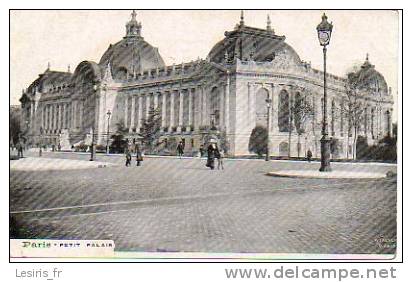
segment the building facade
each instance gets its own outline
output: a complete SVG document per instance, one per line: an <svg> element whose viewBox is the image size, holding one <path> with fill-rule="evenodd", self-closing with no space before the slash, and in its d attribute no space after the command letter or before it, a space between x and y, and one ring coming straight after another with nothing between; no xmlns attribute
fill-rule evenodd
<svg viewBox="0 0 412 282"><path fill-rule="evenodd" d="M215 45L205 59L167 66L156 48L147 43L141 35L142 25L136 19L134 10L131 19L126 25L126 35L117 43L109 46L99 62L82 61L73 72L52 71L49 66L22 94L21 100L24 122L32 144L53 144L65 150L82 143L90 145L93 133L97 144L105 145L120 125L129 132L128 138L139 138L143 120L148 117L150 109L158 109L161 117L161 134L158 150L167 148L170 140L184 140L186 154L194 153L210 138L216 138L226 147L229 156L250 155L248 147L251 132L258 125L268 128L270 144L270 154L274 156L303 156L309 148L315 157L320 157L323 85L323 72L312 68L310 63L302 61L294 49L285 42L286 37L275 34L268 17L267 27L263 29L246 26L242 15L233 31L225 32L224 38ZM362 67L354 74L358 79L355 92L362 93L363 105L362 120L357 127L357 133L366 137L372 143L391 133L393 106L393 98L384 78L367 59ZM354 130L348 119L348 79L328 74L328 130L335 143L333 158L352 157ZM312 107L309 114L300 115L301 122L296 124L296 103L303 100ZM267 105L268 98L272 102Z"/></svg>

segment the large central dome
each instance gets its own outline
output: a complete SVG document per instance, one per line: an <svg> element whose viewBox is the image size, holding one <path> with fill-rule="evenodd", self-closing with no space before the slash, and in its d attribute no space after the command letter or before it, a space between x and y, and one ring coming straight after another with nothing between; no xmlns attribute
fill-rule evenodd
<svg viewBox="0 0 412 282"><path fill-rule="evenodd" d="M136 14L133 10L131 22L130 20L126 25L126 36L120 41L113 45L110 45L107 51L103 55L99 63L100 67L104 68L110 65L112 74L115 79L125 79L130 75L137 74L144 70L156 68L163 68L165 64L157 49L145 41L141 35L141 24L136 21Z"/></svg>
<svg viewBox="0 0 412 282"><path fill-rule="evenodd" d="M244 25L243 14L242 15L241 22L235 28L235 30L229 32L225 32L225 38L219 42L213 47L208 56L212 62L221 63L228 61L233 61L237 58L244 60L251 60L259 62L270 62L282 56L295 64L300 64L301 61L298 55L291 46L285 43L285 37L276 35L271 27L270 19L268 18L267 29L260 29L251 27Z"/></svg>

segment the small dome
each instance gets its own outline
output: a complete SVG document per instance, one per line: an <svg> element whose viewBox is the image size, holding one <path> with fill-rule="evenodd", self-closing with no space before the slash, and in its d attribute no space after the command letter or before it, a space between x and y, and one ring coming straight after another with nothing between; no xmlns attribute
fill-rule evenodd
<svg viewBox="0 0 412 282"><path fill-rule="evenodd" d="M365 90L370 92L376 94L380 93L384 95L388 95L388 87L385 79L383 75L376 70L374 65L369 62L369 56L367 55L364 63L358 71L353 73L349 74L349 79L355 81L356 81L356 87L361 90Z"/></svg>
<svg viewBox="0 0 412 282"><path fill-rule="evenodd" d="M103 55L99 63L99 66L104 69L110 63L112 75L116 79L124 79L129 75L137 74L144 70L158 68L163 68L165 64L157 49L146 42L140 34L141 30L141 24L136 21L136 13L133 11L131 20L126 25L126 36L120 41L113 45L110 45L106 52Z"/></svg>

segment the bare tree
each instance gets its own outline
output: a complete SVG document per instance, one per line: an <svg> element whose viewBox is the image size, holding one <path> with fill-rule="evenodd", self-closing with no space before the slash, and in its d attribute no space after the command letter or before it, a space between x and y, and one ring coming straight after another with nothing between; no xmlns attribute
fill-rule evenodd
<svg viewBox="0 0 412 282"><path fill-rule="evenodd" d="M348 76L345 93L346 93L345 101L342 106L343 106L343 112L346 118L348 123L347 130L347 143L350 144L350 138L353 132L352 151L352 158L356 160L356 144L361 125L365 121L364 117L366 102L366 98L367 92L361 90L360 85L361 81L359 76L355 73L349 73ZM347 156L349 159L349 153L347 149Z"/></svg>
<svg viewBox="0 0 412 282"><path fill-rule="evenodd" d="M291 109L295 128L296 128L297 133L298 137L298 157L300 157L301 145L301 138L302 134L306 132L307 122L310 118L313 118L314 112L312 104L308 101L306 96L296 96L293 104Z"/></svg>
<svg viewBox="0 0 412 282"><path fill-rule="evenodd" d="M160 109L152 107L149 110L148 118L142 119L142 130L141 134L143 143L150 152L153 153L158 140L160 136L161 122L161 118Z"/></svg>

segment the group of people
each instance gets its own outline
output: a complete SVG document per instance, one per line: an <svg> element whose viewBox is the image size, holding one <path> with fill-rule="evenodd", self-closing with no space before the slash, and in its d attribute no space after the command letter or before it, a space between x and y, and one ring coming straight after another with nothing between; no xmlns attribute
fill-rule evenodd
<svg viewBox="0 0 412 282"><path fill-rule="evenodd" d="M134 148L134 150L136 154L136 166L141 166L141 164L143 161L143 155L139 145L137 143ZM130 149L128 148L126 151L126 167L128 167L132 165L131 163L132 161L132 153Z"/></svg>
<svg viewBox="0 0 412 282"><path fill-rule="evenodd" d="M217 161L217 169L224 169L223 162L224 152L219 150L218 146L216 141L212 139L209 143L206 151L207 155L207 159L206 166L213 170L215 169L215 158ZM136 153L136 166L140 166L143 161L143 155L139 145L137 143L134 148L134 152ZM125 153L126 159L126 164L125 162L126 167L132 166L132 151L128 148ZM182 141L180 141L177 146L176 151L180 159L184 154L184 145ZM199 157L203 157L205 153L204 145L201 145L199 149Z"/></svg>
<svg viewBox="0 0 412 282"><path fill-rule="evenodd" d="M208 167L212 170L216 169L215 168L215 158L217 161L217 167L220 171L220 169L224 170L223 162L224 152L220 150L218 148L216 140L212 139L211 139L208 146L206 151L207 153L207 158L206 167ZM177 147L177 154L180 158L183 156L184 152L184 145L182 141L180 141ZM200 158L204 156L205 152L205 150L203 144L201 144L199 150L199 156Z"/></svg>

